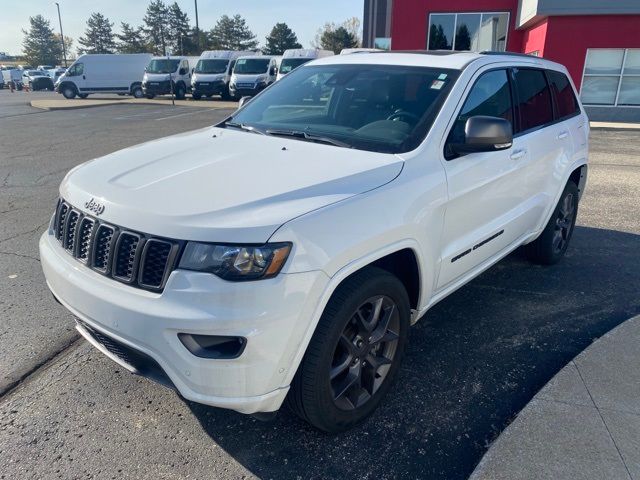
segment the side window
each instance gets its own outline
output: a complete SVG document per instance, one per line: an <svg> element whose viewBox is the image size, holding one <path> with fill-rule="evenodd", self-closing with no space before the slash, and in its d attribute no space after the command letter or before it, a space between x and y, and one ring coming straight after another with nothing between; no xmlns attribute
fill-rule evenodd
<svg viewBox="0 0 640 480"><path fill-rule="evenodd" d="M182 62L182 67L188 74L189 72L189 66L188 61L184 60Z"/></svg>
<svg viewBox="0 0 640 480"><path fill-rule="evenodd" d="M447 144L464 142L464 135L466 122L469 117L480 115L498 117L505 119L513 123L513 112L511 95L507 72L506 70L495 70L484 73L480 76L471 89L455 122L447 141ZM448 153L447 158L452 158Z"/></svg>
<svg viewBox="0 0 640 480"><path fill-rule="evenodd" d="M232 73L235 66L236 60L232 60L229 65L228 70L229 73Z"/></svg>
<svg viewBox="0 0 640 480"><path fill-rule="evenodd" d="M83 70L84 66L83 63L77 63L73 65L68 69L68 76L78 76L83 74Z"/></svg>
<svg viewBox="0 0 640 480"><path fill-rule="evenodd" d="M520 121L520 126L519 131L525 131L551 123L553 120L553 110L552 106L551 93L543 71L535 69L514 69L515 88L518 101L516 106L516 110Z"/></svg>
<svg viewBox="0 0 640 480"><path fill-rule="evenodd" d="M580 111L579 105L569 80L565 74L548 69L547 74L553 98L554 98L557 110L556 119L563 120L578 114Z"/></svg>

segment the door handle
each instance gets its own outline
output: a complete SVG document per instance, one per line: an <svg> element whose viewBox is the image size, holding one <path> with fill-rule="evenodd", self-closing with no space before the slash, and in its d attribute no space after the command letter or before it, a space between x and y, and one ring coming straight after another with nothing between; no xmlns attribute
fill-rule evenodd
<svg viewBox="0 0 640 480"><path fill-rule="evenodd" d="M510 157L513 160L517 160L522 158L526 155L527 151L523 149L521 149L513 152Z"/></svg>
<svg viewBox="0 0 640 480"><path fill-rule="evenodd" d="M559 133L557 137L557 139L564 139L568 137L569 135L570 134L566 131L562 131L564 132Z"/></svg>

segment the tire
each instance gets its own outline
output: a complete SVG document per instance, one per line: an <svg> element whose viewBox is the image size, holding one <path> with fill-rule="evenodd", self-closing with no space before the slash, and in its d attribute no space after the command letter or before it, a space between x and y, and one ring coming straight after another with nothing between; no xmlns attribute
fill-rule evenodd
<svg viewBox="0 0 640 480"><path fill-rule="evenodd" d="M71 99L75 98L76 94L76 90L73 86L69 85L65 85L64 87L63 85L62 92L63 96L67 99Z"/></svg>
<svg viewBox="0 0 640 480"><path fill-rule="evenodd" d="M192 93L192 98L195 100L200 100L202 97L202 95L198 93L194 93L196 92Z"/></svg>
<svg viewBox="0 0 640 480"><path fill-rule="evenodd" d="M78 94L78 97L82 99L86 99L89 95L90 94Z"/></svg>
<svg viewBox="0 0 640 480"><path fill-rule="evenodd" d="M148 99L152 99L156 96L152 94L147 94L144 96Z"/></svg>
<svg viewBox="0 0 640 480"><path fill-rule="evenodd" d="M407 340L410 320L410 305L406 290L397 277L377 267L367 267L344 281L333 294L327 305L296 374L287 397L287 404L294 413L318 429L331 433L344 431L363 421L374 411L392 384L398 372ZM376 305L380 314L376 319Z"/></svg>
<svg viewBox="0 0 640 480"><path fill-rule="evenodd" d="M184 85L180 84L179 84L175 86L174 95L175 93L175 99L180 100L181 100L185 99L186 93L186 91Z"/></svg>
<svg viewBox="0 0 640 480"><path fill-rule="evenodd" d="M144 93L140 85L134 85L131 90L131 94L134 98L138 99L142 99L144 97Z"/></svg>
<svg viewBox="0 0 640 480"><path fill-rule="evenodd" d="M551 265L557 263L565 254L569 244L575 225L578 208L578 197L579 193L578 188L572 181L569 181L566 186L554 211L549 221L540 236L534 241L524 246L524 251L528 259L534 263L545 265Z"/></svg>

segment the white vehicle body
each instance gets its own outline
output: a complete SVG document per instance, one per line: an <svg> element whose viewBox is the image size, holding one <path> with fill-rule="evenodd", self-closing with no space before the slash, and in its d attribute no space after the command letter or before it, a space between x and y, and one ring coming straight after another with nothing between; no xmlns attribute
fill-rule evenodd
<svg viewBox="0 0 640 480"><path fill-rule="evenodd" d="M280 80L294 69L310 61L320 58L328 57L334 55L334 52L328 50L314 49L289 49L284 52L278 69L277 80Z"/></svg>
<svg viewBox="0 0 640 480"><path fill-rule="evenodd" d="M2 69L2 76L5 84L9 85L9 83L13 82L15 86L22 85L22 78L23 72L21 69L13 68Z"/></svg>
<svg viewBox="0 0 640 480"><path fill-rule="evenodd" d="M277 56L265 56L261 55L242 56L237 59L234 67L229 86L230 95L235 99L245 96L254 96L276 81L278 71L278 67L281 57ZM246 67L255 63L257 68L248 68Z"/></svg>
<svg viewBox="0 0 640 480"><path fill-rule="evenodd" d="M357 53L366 53L379 52L384 50L373 48L346 48L341 50L340 55L343 55Z"/></svg>
<svg viewBox="0 0 640 480"><path fill-rule="evenodd" d="M369 265L385 265L385 259L408 258L417 277L408 287L412 323L418 320L429 308L520 246L536 239L544 230L570 178L583 192L586 178L589 124L584 110L576 100L575 114L514 136L512 143L496 151L472 153L449 160L444 155L447 140L462 107L481 78L490 72L505 69L536 69L567 74L565 67L534 57L464 53L441 55L379 53L330 57L300 68L300 76L305 69L341 65L357 68L395 66L444 69L457 75L430 128L414 149L401 153L380 153L248 132L235 128L212 127L131 147L72 169L61 184L60 195L64 200L39 243L45 278L54 296L80 320L78 330L99 349L127 368L154 377L156 370L135 368L110 348L111 341L153 360L183 397L193 401L247 413L276 411L282 404L329 301L343 282ZM68 229L81 216L162 239L223 244L291 244L291 251L279 275L264 281L228 282L211 273L173 268L160 291L150 291L119 282L82 264L64 248ZM232 336L247 340L237 357L213 360L197 357L178 339L180 334ZM294 80L292 75L242 108L238 114ZM65 207L76 213L57 222ZM431 90L442 87L434 81Z"/></svg>
<svg viewBox="0 0 640 480"><path fill-rule="evenodd" d="M237 51L219 50L217 51L204 51L199 59L192 77L192 96L196 99L203 96L220 95L224 98L228 98L229 94L229 84L235 63L238 58L245 56L255 56L257 53L250 51Z"/></svg>
<svg viewBox="0 0 640 480"><path fill-rule="evenodd" d="M65 73L66 72L66 68L56 67L58 68L54 68L47 70L46 70L48 74L52 79L55 83L61 75Z"/></svg>
<svg viewBox="0 0 640 480"><path fill-rule="evenodd" d="M199 57L183 56L160 56L150 58L143 77L142 84L142 88L145 95L150 98L156 95L165 95L174 93L177 98L182 99L191 89L191 78ZM162 67L157 68L158 64L169 68Z"/></svg>
<svg viewBox="0 0 640 480"><path fill-rule="evenodd" d="M55 68L53 65L39 65L35 68L38 70L42 70L46 71L47 70L51 70Z"/></svg>
<svg viewBox="0 0 640 480"><path fill-rule="evenodd" d="M56 91L63 94L67 98L72 98L77 95L84 97L90 94L99 93L113 93L140 96L142 79L145 67L151 58L151 54L83 54L56 80Z"/></svg>

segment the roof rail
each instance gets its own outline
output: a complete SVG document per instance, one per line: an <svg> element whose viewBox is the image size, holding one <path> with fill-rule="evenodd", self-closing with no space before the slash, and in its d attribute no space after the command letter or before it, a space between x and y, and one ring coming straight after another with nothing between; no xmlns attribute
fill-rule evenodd
<svg viewBox="0 0 640 480"><path fill-rule="evenodd" d="M523 53L502 51L481 51L480 54L485 55L499 55L514 56L519 57L534 58L534 59L541 58L534 55L527 54Z"/></svg>

